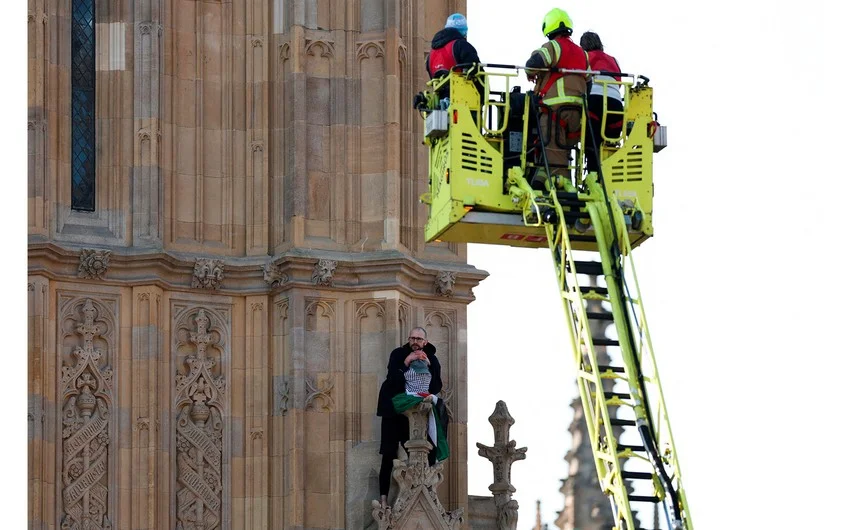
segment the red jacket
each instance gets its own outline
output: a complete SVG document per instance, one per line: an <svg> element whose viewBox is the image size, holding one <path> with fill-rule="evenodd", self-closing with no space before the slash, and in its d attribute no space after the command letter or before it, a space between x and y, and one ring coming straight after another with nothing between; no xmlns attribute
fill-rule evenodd
<svg viewBox="0 0 850 530"><path fill-rule="evenodd" d="M436 76L438 72L442 71L449 72L457 63L455 59L453 49L457 39L455 39L450 41L445 45L437 49L432 50L428 58L429 73L432 79Z"/></svg>
<svg viewBox="0 0 850 530"><path fill-rule="evenodd" d="M571 40L569 36L561 35L543 45L540 49L535 52L542 56L547 67L580 70L585 70L589 68L588 57L585 51ZM566 74L559 72L552 72L538 78L539 94L545 96L549 95L551 87L560 85L558 92L567 94L567 98L554 98L559 99L570 99L585 93L585 82L586 76L581 74ZM560 101L552 101L551 104L556 104Z"/></svg>
<svg viewBox="0 0 850 530"><path fill-rule="evenodd" d="M591 70L614 72L621 72L620 68L615 58L607 54L600 50L595 50L588 52L589 61ZM613 76L618 81L622 80L620 76Z"/></svg>

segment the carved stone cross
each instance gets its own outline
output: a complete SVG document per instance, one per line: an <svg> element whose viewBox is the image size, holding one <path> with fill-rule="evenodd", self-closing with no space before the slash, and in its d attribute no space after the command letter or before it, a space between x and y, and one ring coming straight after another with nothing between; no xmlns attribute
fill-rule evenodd
<svg viewBox="0 0 850 530"><path fill-rule="evenodd" d="M516 489L510 482L510 476L511 466L515 461L525 459L527 447L516 449L516 441L510 439L509 431L515 420L510 414L504 401L499 400L496 405L495 409L489 420L494 430L494 446L490 447L476 442L480 455L491 461L494 469L494 483L489 486L490 491L494 493L494 499L497 509L499 530L516 530L518 515L518 503L511 498Z"/></svg>

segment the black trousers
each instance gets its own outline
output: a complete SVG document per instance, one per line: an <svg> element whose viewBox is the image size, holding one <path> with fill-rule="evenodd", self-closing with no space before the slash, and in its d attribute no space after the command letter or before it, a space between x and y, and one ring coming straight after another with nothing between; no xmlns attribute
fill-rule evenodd
<svg viewBox="0 0 850 530"><path fill-rule="evenodd" d="M597 145L601 145L603 141L602 136L603 95L588 95L588 130L586 136L586 144L585 151L587 158L587 171L599 171L599 163L595 147ZM609 137L619 137L622 127L622 114L609 114L605 134ZM620 99L609 97L607 102L609 112L613 111L620 113L623 111L623 105Z"/></svg>
<svg viewBox="0 0 850 530"><path fill-rule="evenodd" d="M409 438L409 423L407 417L402 414L397 414L392 416L386 416L382 417L381 426L381 440L379 452L382 456L381 466L379 474L379 487L380 495L388 495L390 487L391 474L393 466L393 460L397 457L399 444L403 445ZM433 466L436 461L436 444L432 443L435 447L429 453L428 457L429 465Z"/></svg>

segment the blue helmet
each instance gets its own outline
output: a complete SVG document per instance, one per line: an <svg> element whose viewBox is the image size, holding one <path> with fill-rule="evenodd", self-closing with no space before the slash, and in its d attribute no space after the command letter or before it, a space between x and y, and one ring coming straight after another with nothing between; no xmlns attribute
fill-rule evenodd
<svg viewBox="0 0 850 530"><path fill-rule="evenodd" d="M463 36L467 35L468 28L467 23L465 16L459 13L454 13L448 17L444 28L453 28L458 30Z"/></svg>

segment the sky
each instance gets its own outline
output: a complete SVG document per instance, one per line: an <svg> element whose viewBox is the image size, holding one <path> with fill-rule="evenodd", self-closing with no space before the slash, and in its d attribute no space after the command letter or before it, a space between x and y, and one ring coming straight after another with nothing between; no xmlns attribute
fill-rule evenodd
<svg viewBox="0 0 850 530"><path fill-rule="evenodd" d="M491 2L468 0L469 39L483 62L521 64L546 40L539 31L544 14L554 6L568 10L577 36L594 30L624 71L649 76L659 121L668 127L668 147L655 156L654 237L633 253L692 518L698 529L825 528L840 524L839 512L846 503L848 459L841 454L850 350L841 321L850 315L846 263L848 172L842 153L847 143L848 41L836 9L823 2L716 1L699 3L667 1L554 3L531 0L498 8ZM577 395L566 324L548 251L470 244L468 262L491 273L476 289L468 313L469 417L469 494L487 495L493 466L477 454L475 442L492 444L492 428L487 421L498 399L504 400L516 422L510 433L519 447L528 447L527 459L513 464L512 480L520 507L519 530L534 526L536 499L541 499L543 522L553 525L564 499L559 489L567 473L569 402Z"/></svg>
<svg viewBox="0 0 850 530"><path fill-rule="evenodd" d="M669 146L655 157L655 237L635 251L640 283L693 519L698 529L833 528L842 520L850 465L842 450L850 351L842 321L850 315L846 260L848 172L842 153L847 145L847 31L840 27L839 2L716 1L709 3L663 1L550 3L530 0L511 4L468 0L469 38L485 62L522 64L544 40L539 30L543 15L552 7L564 7L572 16L577 34L594 29L625 71L646 74L655 88L655 109L668 131ZM468 311L470 494L485 495L492 480L491 464L476 454L475 441L492 445L492 430L486 419L501 398L517 421L510 433L520 447L528 447L527 459L514 464L512 474L520 507L519 529L532 528L535 501L541 498L544 522L552 523L563 504L559 481L566 476L567 427L573 415L568 403L577 394L564 317L547 251L469 245L468 261L491 274L475 291L476 300ZM4 381L3 402L10 415L4 426L3 455L23 455L26 450L26 354L26 311L26 223L25 134L26 106L25 1L5 4L0 29L5 50L0 145L4 158L4 193L13 199L2 208L3 244L15 249L15 259L3 260L4 327L12 332L3 365L16 375ZM26 477L26 458L5 458L4 476ZM13 506L26 506L25 488L2 489ZM27 514L20 509L3 515L10 528L23 528Z"/></svg>

